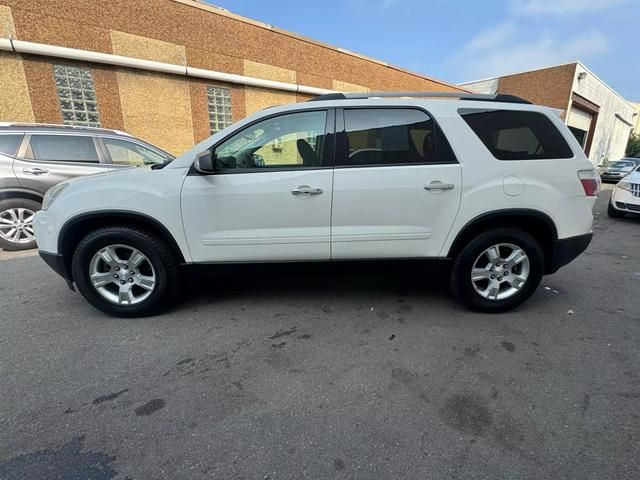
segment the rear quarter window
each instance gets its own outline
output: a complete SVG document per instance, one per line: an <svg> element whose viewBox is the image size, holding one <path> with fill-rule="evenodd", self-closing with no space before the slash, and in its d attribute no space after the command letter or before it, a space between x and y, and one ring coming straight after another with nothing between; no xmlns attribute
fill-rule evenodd
<svg viewBox="0 0 640 480"><path fill-rule="evenodd" d="M574 154L563 136L549 118L542 113L527 111L479 109L459 109L458 112L480 140L497 160L527 160L572 158Z"/></svg>
<svg viewBox="0 0 640 480"><path fill-rule="evenodd" d="M11 156L15 156L22 139L23 135L19 134L7 134L5 135L0 135L0 154L3 154Z"/></svg>

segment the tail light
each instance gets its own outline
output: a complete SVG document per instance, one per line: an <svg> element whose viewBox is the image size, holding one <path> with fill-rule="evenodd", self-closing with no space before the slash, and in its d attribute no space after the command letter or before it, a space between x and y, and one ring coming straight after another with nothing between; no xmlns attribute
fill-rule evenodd
<svg viewBox="0 0 640 480"><path fill-rule="evenodd" d="M578 177L581 183L584 190L586 196L597 196L600 191L601 181L599 176L595 169L589 170L582 170L578 171Z"/></svg>

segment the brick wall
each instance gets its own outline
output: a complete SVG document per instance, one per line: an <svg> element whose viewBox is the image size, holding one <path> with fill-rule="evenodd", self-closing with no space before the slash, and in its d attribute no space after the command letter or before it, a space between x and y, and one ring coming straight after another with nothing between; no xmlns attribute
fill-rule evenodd
<svg viewBox="0 0 640 480"><path fill-rule="evenodd" d="M334 48L288 32L189 0L0 0L0 26L20 40L133 57L322 88L344 91L392 90L457 91L458 87ZM174 153L180 153L209 135L206 85L224 86L232 90L233 121L268 106L306 100L309 96L274 90L213 82L102 65L84 65L92 68L102 127L125 130ZM14 86L12 94L0 92L0 120L30 120L59 123L61 118L53 75L52 64L72 62L30 55L21 56L9 53L0 58L5 81Z"/></svg>

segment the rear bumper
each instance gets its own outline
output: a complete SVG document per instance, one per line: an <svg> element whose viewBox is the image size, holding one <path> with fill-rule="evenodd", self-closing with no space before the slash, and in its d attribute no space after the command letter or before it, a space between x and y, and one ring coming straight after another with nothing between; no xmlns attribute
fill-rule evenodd
<svg viewBox="0 0 640 480"><path fill-rule="evenodd" d="M72 282L72 277L67 267L61 254L57 254L40 251L39 252L40 257L44 260L46 264L69 283Z"/></svg>
<svg viewBox="0 0 640 480"><path fill-rule="evenodd" d="M587 234L556 240L553 246L553 252L546 268L546 274L550 274L554 273L560 268L568 264L586 250L592 239L593 235L591 232Z"/></svg>

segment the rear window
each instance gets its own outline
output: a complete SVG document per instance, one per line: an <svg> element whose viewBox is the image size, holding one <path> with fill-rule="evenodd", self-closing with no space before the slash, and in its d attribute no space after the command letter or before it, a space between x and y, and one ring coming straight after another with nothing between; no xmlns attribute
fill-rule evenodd
<svg viewBox="0 0 640 480"><path fill-rule="evenodd" d="M573 153L563 136L547 116L538 112L507 110L473 109L461 109L457 111L496 159L503 160L523 160L573 158Z"/></svg>
<svg viewBox="0 0 640 480"><path fill-rule="evenodd" d="M19 146L22 139L22 134L16 134L14 135L0 135L0 153L11 156L15 156L17 152Z"/></svg>
<svg viewBox="0 0 640 480"><path fill-rule="evenodd" d="M98 163L99 161L93 138L89 136L57 135L32 135L30 141L27 158L44 161L83 162Z"/></svg>

